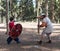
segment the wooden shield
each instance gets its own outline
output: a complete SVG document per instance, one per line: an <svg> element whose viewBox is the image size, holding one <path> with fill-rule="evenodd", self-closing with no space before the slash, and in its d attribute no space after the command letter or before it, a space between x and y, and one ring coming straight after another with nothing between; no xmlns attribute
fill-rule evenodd
<svg viewBox="0 0 60 51"><path fill-rule="evenodd" d="M15 38L19 36L21 34L22 30L22 25L20 24L16 24L11 30L9 33L10 37Z"/></svg>

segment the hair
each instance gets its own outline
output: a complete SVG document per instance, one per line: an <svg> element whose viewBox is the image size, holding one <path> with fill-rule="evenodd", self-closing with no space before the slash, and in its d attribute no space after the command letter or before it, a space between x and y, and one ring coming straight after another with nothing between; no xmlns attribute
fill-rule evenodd
<svg viewBox="0 0 60 51"><path fill-rule="evenodd" d="M12 17L10 17L10 21L14 20L14 18Z"/></svg>

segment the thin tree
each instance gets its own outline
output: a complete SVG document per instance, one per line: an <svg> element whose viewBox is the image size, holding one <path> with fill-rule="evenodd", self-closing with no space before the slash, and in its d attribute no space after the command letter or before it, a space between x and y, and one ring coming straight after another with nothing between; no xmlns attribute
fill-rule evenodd
<svg viewBox="0 0 60 51"><path fill-rule="evenodd" d="M45 0L45 7L46 11L45 11L47 18L48 16L48 0Z"/></svg>
<svg viewBox="0 0 60 51"><path fill-rule="evenodd" d="M50 5L51 16L52 22L55 22L55 18L54 15L55 17L54 8L54 0L50 0L50 3L51 7Z"/></svg>
<svg viewBox="0 0 60 51"><path fill-rule="evenodd" d="M8 29L9 31L8 27L8 23L9 11L8 13L9 9L9 0L6 0L6 24L7 32L6 32L8 35Z"/></svg>

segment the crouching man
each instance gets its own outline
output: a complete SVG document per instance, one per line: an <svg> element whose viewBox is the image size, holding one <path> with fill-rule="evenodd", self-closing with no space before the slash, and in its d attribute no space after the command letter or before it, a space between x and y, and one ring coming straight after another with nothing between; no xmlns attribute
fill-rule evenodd
<svg viewBox="0 0 60 51"><path fill-rule="evenodd" d="M50 36L53 30L53 28L52 23L48 17L45 17L47 16L43 13L42 12L41 16L37 17L41 19L42 19L42 24L37 26L41 27L45 27L42 32L41 35L41 41L40 39L39 44L42 44L42 40L45 34L46 34L46 35L48 39L47 43L51 43L51 37Z"/></svg>

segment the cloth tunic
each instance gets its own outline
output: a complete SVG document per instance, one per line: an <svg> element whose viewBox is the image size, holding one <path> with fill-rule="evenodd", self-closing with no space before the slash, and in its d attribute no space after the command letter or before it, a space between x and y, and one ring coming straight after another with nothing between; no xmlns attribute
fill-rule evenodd
<svg viewBox="0 0 60 51"><path fill-rule="evenodd" d="M11 32L11 30L14 25L14 21L10 21L12 22L9 22L9 29Z"/></svg>
<svg viewBox="0 0 60 51"><path fill-rule="evenodd" d="M47 34L52 33L53 29L52 23L48 17L46 17L41 21L47 23L47 25L43 30L42 34Z"/></svg>

